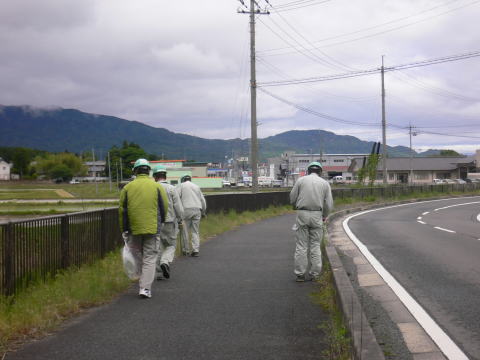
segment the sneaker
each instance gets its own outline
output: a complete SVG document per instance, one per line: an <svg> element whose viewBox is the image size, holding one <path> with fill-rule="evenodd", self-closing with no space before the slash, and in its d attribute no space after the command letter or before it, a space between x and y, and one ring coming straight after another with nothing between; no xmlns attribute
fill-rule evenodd
<svg viewBox="0 0 480 360"><path fill-rule="evenodd" d="M297 275L296 280L296 282L305 282L305 275Z"/></svg>
<svg viewBox="0 0 480 360"><path fill-rule="evenodd" d="M164 278L162 274L158 274L156 277L156 280L159 281L163 280Z"/></svg>
<svg viewBox="0 0 480 360"><path fill-rule="evenodd" d="M169 279L170 277L170 272L169 265L165 263L162 263L160 266L160 267L162 271L163 276L165 279Z"/></svg>
<svg viewBox="0 0 480 360"><path fill-rule="evenodd" d="M191 254L192 257L199 257L199 252L197 251L193 251Z"/></svg>
<svg viewBox="0 0 480 360"><path fill-rule="evenodd" d="M139 292L139 296L142 298L151 298L151 294L150 289L142 288Z"/></svg>

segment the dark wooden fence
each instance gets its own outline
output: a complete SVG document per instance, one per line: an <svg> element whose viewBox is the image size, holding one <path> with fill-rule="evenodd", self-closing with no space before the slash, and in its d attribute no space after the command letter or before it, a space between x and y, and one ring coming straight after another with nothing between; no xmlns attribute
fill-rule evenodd
<svg viewBox="0 0 480 360"><path fill-rule="evenodd" d="M101 210L84 212L65 215L51 216L31 220L15 221L0 225L0 294L12 296L34 280L45 279L53 276L63 269L92 262L103 257L108 252L116 249L123 243L119 229L117 208L110 208ZM241 212L248 210L253 211L271 206L287 205L289 201L289 190L255 193L233 193L206 196L208 213L216 213L228 211L232 209ZM443 185L402 186L363 188L336 188L332 190L334 199L351 198L365 199L369 197L391 197L418 192L465 192L480 190L480 184L447 184Z"/></svg>

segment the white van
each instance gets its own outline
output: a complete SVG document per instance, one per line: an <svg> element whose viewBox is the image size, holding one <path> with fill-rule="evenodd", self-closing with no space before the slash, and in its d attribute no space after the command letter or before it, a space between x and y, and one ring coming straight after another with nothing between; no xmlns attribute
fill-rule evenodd
<svg viewBox="0 0 480 360"><path fill-rule="evenodd" d="M343 184L344 182L343 176L334 176L333 179L332 178L334 184Z"/></svg>

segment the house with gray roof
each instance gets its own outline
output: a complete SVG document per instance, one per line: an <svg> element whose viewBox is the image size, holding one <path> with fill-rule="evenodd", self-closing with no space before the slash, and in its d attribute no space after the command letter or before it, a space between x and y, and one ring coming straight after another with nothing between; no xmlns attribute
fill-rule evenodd
<svg viewBox="0 0 480 360"><path fill-rule="evenodd" d="M434 179L466 179L468 173L476 171L476 156L467 156L465 157L423 157L403 158L387 158L387 163L388 183L432 183ZM383 179L382 170L382 160L380 160L377 170L377 180ZM414 177L410 182L411 173Z"/></svg>

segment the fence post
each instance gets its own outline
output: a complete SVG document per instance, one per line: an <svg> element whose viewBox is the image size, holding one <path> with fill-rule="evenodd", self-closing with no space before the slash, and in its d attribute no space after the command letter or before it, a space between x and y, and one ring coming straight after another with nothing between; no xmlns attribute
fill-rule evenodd
<svg viewBox="0 0 480 360"><path fill-rule="evenodd" d="M15 260L16 256L15 251L14 230L12 222L7 222L4 243L5 247L4 256L4 262L5 290L5 295L9 296L14 294L16 285L14 268L15 264Z"/></svg>
<svg viewBox="0 0 480 360"><path fill-rule="evenodd" d="M62 256L61 261L62 268L66 269L70 264L70 260L69 237L69 215L65 215L61 217L61 224L60 228L61 232L61 252Z"/></svg>
<svg viewBox="0 0 480 360"><path fill-rule="evenodd" d="M107 223L106 209L103 209L102 213L101 214L101 224L100 253L100 257L104 259L106 251L107 245L107 226L106 221Z"/></svg>

